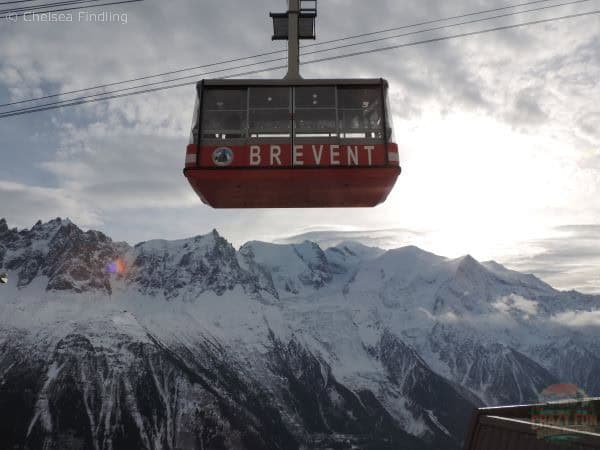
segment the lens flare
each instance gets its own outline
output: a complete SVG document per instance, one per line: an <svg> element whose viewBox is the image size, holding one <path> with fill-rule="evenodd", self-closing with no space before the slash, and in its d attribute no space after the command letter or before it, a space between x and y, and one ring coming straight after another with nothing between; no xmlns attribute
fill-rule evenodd
<svg viewBox="0 0 600 450"><path fill-rule="evenodd" d="M126 268L125 262L120 258L119 258L114 261L108 264L106 269L108 273L113 274L119 274L119 275L124 273Z"/></svg>

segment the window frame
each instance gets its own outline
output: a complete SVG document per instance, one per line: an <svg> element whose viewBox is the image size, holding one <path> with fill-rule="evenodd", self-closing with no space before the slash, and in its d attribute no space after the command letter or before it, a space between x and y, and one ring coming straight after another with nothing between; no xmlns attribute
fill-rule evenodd
<svg viewBox="0 0 600 450"><path fill-rule="evenodd" d="M199 95L197 139L199 143L210 141L208 145L225 141L235 141L239 144L262 139L295 139L304 140L313 138L340 141L383 143L391 142L393 135L389 113L386 109L389 103L386 83L374 84L347 84L327 83L319 85L317 79L315 84L285 85L261 85L203 86ZM217 109L205 106L206 91L235 90L245 92L245 109ZM283 106L269 107L262 105L256 108L251 105L251 89L274 89L287 88L289 93L287 109ZM322 88L333 89L334 103L328 102L323 106L296 106L296 95L299 89L309 89L311 88ZM229 112L242 113L242 128L215 130L202 126L206 119L205 114L212 112ZM373 105L365 108L340 108L340 92L353 90L373 90L377 95ZM372 127L343 128L343 114L350 111L361 112L363 117L371 106L376 108L380 125ZM273 127L260 129L251 126L252 111L260 112L277 111L288 116L280 122L288 122L288 128ZM329 111L334 127L322 128L312 126L304 127L299 124L298 112Z"/></svg>

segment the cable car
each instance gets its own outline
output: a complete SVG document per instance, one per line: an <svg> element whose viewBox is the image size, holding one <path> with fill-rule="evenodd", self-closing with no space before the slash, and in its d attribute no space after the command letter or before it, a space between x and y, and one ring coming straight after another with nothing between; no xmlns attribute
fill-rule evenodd
<svg viewBox="0 0 600 450"><path fill-rule="evenodd" d="M360 207L372 207L384 201L393 187L400 172L398 149L394 142L387 100L388 83L383 79L302 79L298 72L298 24L302 24L302 10L292 5L296 0L291 0L289 15L300 12L300 18L289 19L284 31L285 35L292 35L288 76L282 80L232 80L212 79L199 82L190 142L187 147L184 174L203 202L215 208Z"/></svg>

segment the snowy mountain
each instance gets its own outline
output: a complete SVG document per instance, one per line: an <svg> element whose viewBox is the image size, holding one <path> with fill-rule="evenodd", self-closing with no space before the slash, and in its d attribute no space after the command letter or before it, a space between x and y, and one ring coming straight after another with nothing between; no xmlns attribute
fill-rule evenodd
<svg viewBox="0 0 600 450"><path fill-rule="evenodd" d="M470 256L450 260L410 246L387 251L347 241L326 250L311 242L279 245L253 241L236 250L217 232L178 241L149 241L130 247L93 230L85 232L66 219L36 224L29 230L9 229L5 220L0 220L0 270L8 273L9 283L0 287L0 448L200 449L459 449L473 406L534 401L545 387L556 382L574 382L591 395L600 395L600 297L558 291L533 276L511 271L494 262L479 263Z"/></svg>

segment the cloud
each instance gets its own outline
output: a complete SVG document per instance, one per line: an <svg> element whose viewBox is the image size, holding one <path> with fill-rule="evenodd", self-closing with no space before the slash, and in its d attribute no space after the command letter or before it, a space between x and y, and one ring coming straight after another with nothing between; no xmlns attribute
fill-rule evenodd
<svg viewBox="0 0 600 450"><path fill-rule="evenodd" d="M473 319L471 318L467 319L463 316L459 317L452 311L446 311L435 315L426 309L422 307L416 309L425 315L427 319L433 322L451 323L455 324L459 322L468 323Z"/></svg>
<svg viewBox="0 0 600 450"><path fill-rule="evenodd" d="M515 98L512 111L508 115L508 120L516 126L542 124L548 117L541 107L538 100L541 97L540 93L533 89L528 88L520 91Z"/></svg>
<svg viewBox="0 0 600 450"><path fill-rule="evenodd" d="M520 255L508 259L502 262L516 270L534 273L540 276L555 287L566 289L575 289L583 292L594 293L600 293L600 229L600 225L589 224L587 225L567 225L556 227L552 237L541 239L537 239L521 244L522 248L527 250Z"/></svg>
<svg viewBox="0 0 600 450"><path fill-rule="evenodd" d="M496 302L492 304L492 307L502 312L508 313L514 310L525 313L525 318L527 318L531 315L537 314L538 308L538 302L531 300L529 300L521 296L512 293L511 295L499 298Z"/></svg>
<svg viewBox="0 0 600 450"><path fill-rule="evenodd" d="M568 237L573 238L583 239L587 240L590 239L594 240L600 238L600 224L580 224L576 225L565 225L554 228L558 231L568 233Z"/></svg>
<svg viewBox="0 0 600 450"><path fill-rule="evenodd" d="M315 227L320 229L302 232L296 235L275 239L274 242L283 244L288 243L299 243L307 240L318 243L322 248L333 247L345 241L358 241L365 245L375 247L386 249L392 249L409 245L425 233L422 232L404 229L364 230L335 230L336 226L329 226L327 227Z"/></svg>
<svg viewBox="0 0 600 450"><path fill-rule="evenodd" d="M64 127L59 151L51 160L40 162L39 167L54 175L74 199L78 198L89 207L107 212L148 207L177 207L188 206L196 202L196 197L186 184L182 171L182 156L186 141L180 137L172 137L160 130L153 134L147 134L144 125L132 129L121 126L110 128L95 125L85 128L75 127L70 123Z"/></svg>
<svg viewBox="0 0 600 450"><path fill-rule="evenodd" d="M69 193L62 189L45 188L4 181L0 181L0 215L19 228L28 227L33 223L32 216L42 220L55 217L57 212L69 217L75 222L85 227L95 226L101 223L99 217L91 211L81 210L76 199L72 198Z"/></svg>
<svg viewBox="0 0 600 450"><path fill-rule="evenodd" d="M600 112L587 112L581 116L578 120L579 129L586 135L590 138L597 142L600 142Z"/></svg>
<svg viewBox="0 0 600 450"><path fill-rule="evenodd" d="M600 327L600 310L593 311L570 311L558 314L552 317L551 321L561 325L578 328L585 327Z"/></svg>

